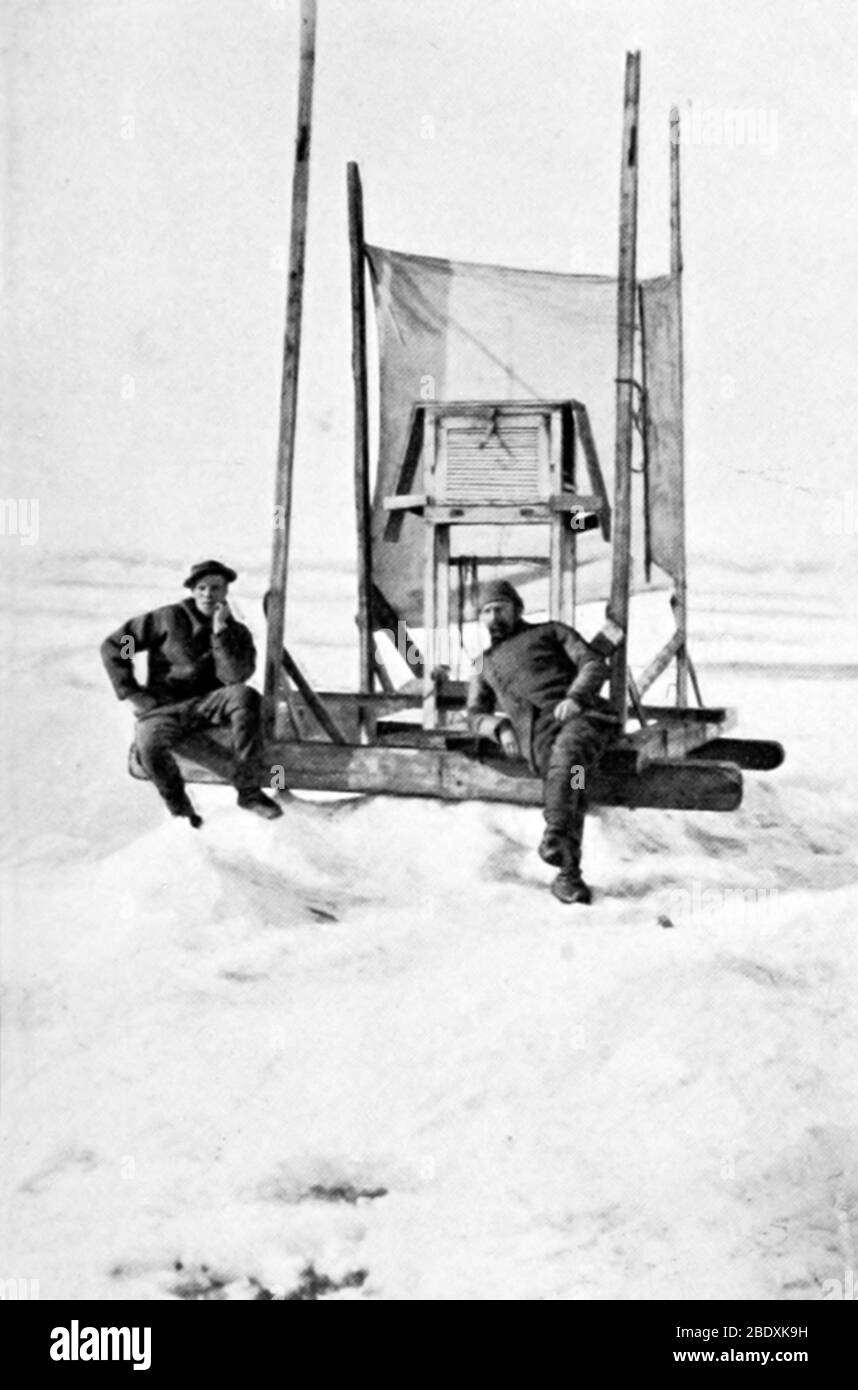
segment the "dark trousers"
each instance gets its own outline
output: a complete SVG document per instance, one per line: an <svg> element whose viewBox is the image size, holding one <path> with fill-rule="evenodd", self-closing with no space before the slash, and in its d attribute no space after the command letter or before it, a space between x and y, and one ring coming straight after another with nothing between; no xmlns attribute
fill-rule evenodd
<svg viewBox="0 0 858 1390"><path fill-rule="evenodd" d="M555 719L550 709L537 715L533 731L532 744L533 763L544 780L544 817L547 829L561 837L566 848L565 869L580 873L581 850L587 801L586 786L588 778L599 762L611 730L610 724L590 718L585 714L577 715L561 724Z"/></svg>
<svg viewBox="0 0 858 1390"><path fill-rule="evenodd" d="M137 718L135 740L140 762L169 808L175 815L185 795L184 783L173 751L187 736L221 725L229 725L235 766L234 784L239 792L253 790L257 787L256 766L260 724L261 698L256 690L244 684L238 683L216 689L208 694L161 707Z"/></svg>

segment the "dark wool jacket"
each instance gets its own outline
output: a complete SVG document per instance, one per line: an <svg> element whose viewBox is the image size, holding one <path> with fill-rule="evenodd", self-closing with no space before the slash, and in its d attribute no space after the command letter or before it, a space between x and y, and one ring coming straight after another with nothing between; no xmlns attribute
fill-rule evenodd
<svg viewBox="0 0 858 1390"><path fill-rule="evenodd" d="M131 619L107 638L101 646L101 656L118 698L123 700L144 689L163 703L175 702L209 693L219 687L248 680L254 671L256 656L252 635L246 626L232 619L220 633L213 634L211 620L200 614L191 597ZM145 687L141 687L135 676L133 657L140 652L148 653L148 675Z"/></svg>
<svg viewBox="0 0 858 1390"><path fill-rule="evenodd" d="M479 735L494 739L504 716L512 722L523 754L532 765L532 742L534 725L538 716L568 697L574 697L585 709L601 716L609 707L597 696L609 673L607 662L575 630L556 620L532 625L521 619L510 636L490 646L482 655L482 669L475 672L470 681L467 704L469 727Z"/></svg>

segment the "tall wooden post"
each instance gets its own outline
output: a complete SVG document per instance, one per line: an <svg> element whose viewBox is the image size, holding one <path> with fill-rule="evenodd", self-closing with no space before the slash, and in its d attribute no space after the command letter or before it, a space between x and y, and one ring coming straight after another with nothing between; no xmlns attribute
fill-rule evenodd
<svg viewBox="0 0 858 1390"><path fill-rule="evenodd" d="M372 591L371 526L368 426L368 407L363 200L359 167L354 161L347 164L347 183L351 284L352 366L354 390L354 480L357 534L358 621L359 637L359 686L361 693L372 693L374 669L371 595Z"/></svg>
<svg viewBox="0 0 858 1390"><path fill-rule="evenodd" d="M626 54L620 200L617 336L618 345L616 394L615 487L611 593L607 611L609 619L622 631L623 636L614 655L611 679L611 699L616 714L624 723L627 709L627 642L630 576L632 448L633 444L633 403L634 343L636 308L636 252L639 140L640 52Z"/></svg>
<svg viewBox="0 0 858 1390"><path fill-rule="evenodd" d="M268 731L273 732L281 678L288 564L289 536L296 422L307 220L316 21L316 0L301 0L300 64L296 144L293 170L288 279L276 475L269 613L265 671L265 689Z"/></svg>
<svg viewBox="0 0 858 1390"><path fill-rule="evenodd" d="M684 393L682 279L683 264L681 234L680 176L680 113L674 106L670 113L670 256L671 274L677 280L678 329L679 417L677 424L677 436L679 453L678 508L682 521L674 596L674 616L682 641L677 656L677 705L684 708L688 702L687 603L684 487Z"/></svg>

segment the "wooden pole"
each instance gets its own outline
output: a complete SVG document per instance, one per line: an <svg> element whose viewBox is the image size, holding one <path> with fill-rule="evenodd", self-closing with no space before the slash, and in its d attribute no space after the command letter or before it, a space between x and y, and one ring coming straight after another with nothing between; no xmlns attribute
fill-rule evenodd
<svg viewBox="0 0 858 1390"><path fill-rule="evenodd" d="M679 418L677 424L677 434L679 454L678 507L682 521L675 587L674 611L677 629L683 639L677 657L677 705L684 708L688 702L687 599L684 489L684 385L682 295L682 277L683 265L681 231L680 179L680 116L677 107L672 107L670 114L670 209L671 275L677 278L678 322Z"/></svg>
<svg viewBox="0 0 858 1390"><path fill-rule="evenodd" d="M646 582L650 583L652 563L651 530L651 501L649 467L650 459L650 422L647 389L647 351L646 320L644 305L643 286L638 286L638 310L640 330L640 354L641 388L640 413L642 424L641 432L643 461L642 466L644 540L644 573Z"/></svg>
<svg viewBox="0 0 858 1390"><path fill-rule="evenodd" d="M621 175L617 323L618 344L616 394L615 487L611 596L608 605L608 617L624 634L614 655L611 678L611 698L615 712L624 724L627 707L627 641L630 576L632 446L633 442L633 403L634 341L636 309L636 251L639 142L640 52L626 54Z"/></svg>
<svg viewBox="0 0 858 1390"><path fill-rule="evenodd" d="M347 188L351 281L352 367L354 389L354 479L357 533L359 661L359 688L362 693L372 693L375 666L373 648L371 529L371 511L369 465L365 281L365 261L362 187L358 165L354 162L347 164Z"/></svg>
<svg viewBox="0 0 858 1390"><path fill-rule="evenodd" d="M296 422L307 220L316 21L316 0L301 0L301 33L297 128L293 171L288 280L280 408L279 438L276 474L274 519L265 679L267 720L269 731L274 728L281 677L288 566L289 536Z"/></svg>

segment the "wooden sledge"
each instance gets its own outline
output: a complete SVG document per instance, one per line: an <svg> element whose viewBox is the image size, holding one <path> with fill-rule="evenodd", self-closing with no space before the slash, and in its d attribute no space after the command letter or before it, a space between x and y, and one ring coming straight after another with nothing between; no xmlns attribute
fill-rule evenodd
<svg viewBox="0 0 858 1390"><path fill-rule="evenodd" d="M265 730L258 782L263 787L540 805L543 785L522 761L504 760L495 746L476 740L467 728L464 687L436 660L435 639L452 621L450 592L450 534L459 523L513 526L522 537L521 558L528 557L527 529L540 522L549 528L549 617L569 622L576 558L572 514L611 548L611 591L600 641L611 666L611 705L619 729L586 789L591 803L634 808L731 811L741 803L743 770L771 771L784 759L780 744L724 737L735 722L732 710L704 707L688 650L684 534L673 578L675 633L636 680L628 668L633 428L643 412L644 463L647 437L646 390L635 379L635 328L641 328L636 266L640 54L626 54L620 205L614 497L608 501L585 401L413 402L408 446L395 491L381 502L388 515L386 539L399 537L405 512L420 517L424 542L424 651L414 649L413 680L398 692L375 644L380 629L407 629L404 618L378 590L372 556L365 289L366 260L361 182L356 164L347 165L354 401L354 480L358 550L359 691L316 691L284 644L308 193L315 40L315 0L302 0L300 70L270 592L266 609ZM190 782L230 782L232 770L227 747L215 734L186 741L179 761ZM671 273L680 284L679 115L674 109L670 121ZM487 465L483 494L474 488L476 450L484 465L496 445L511 458L495 488ZM675 663L675 706L644 704L647 690ZM472 600L477 591L479 559L490 566L499 558L490 551L471 560L467 579ZM521 461L532 495L515 492L514 464ZM539 460L523 458L521 441L531 430ZM467 498L455 494L456 466L468 484ZM575 487L575 449L581 454L578 472L586 487ZM145 777L132 748L130 772ZM674 420L681 451L682 419ZM460 631L464 580L460 570ZM690 684L698 706L688 704Z"/></svg>
<svg viewBox="0 0 858 1390"><path fill-rule="evenodd" d="M302 733L301 738L267 742L259 768L259 786L311 791L426 797L452 801L481 800L533 806L542 805L542 784L522 760L505 760L493 744L475 738L464 729L463 704L445 728L427 731L420 726L420 709L409 695L363 696L338 692L321 692L318 697L347 740L332 743L309 702L296 695L291 708ZM741 803L742 769L769 770L781 765L784 751L778 743L711 737L731 726L734 712L724 709L690 711L694 717L676 721L660 707L644 707L652 722L642 731L623 736L610 747L587 789L592 804L658 809L732 811ZM190 737L183 745L178 759L186 781L194 783L230 783L233 771L227 739L216 731L209 735ZM132 747L128 768L134 777L146 778ZM372 728L371 742L360 743L361 733Z"/></svg>

